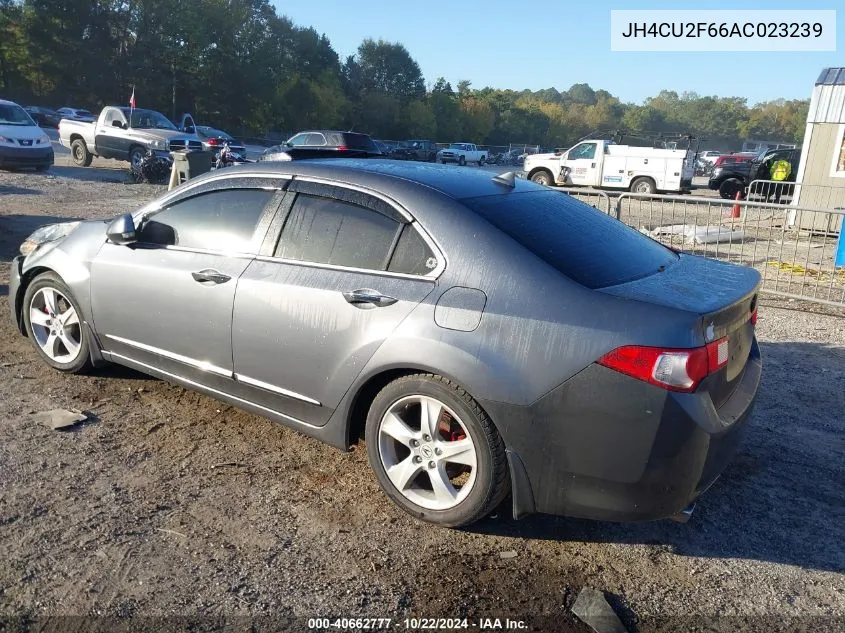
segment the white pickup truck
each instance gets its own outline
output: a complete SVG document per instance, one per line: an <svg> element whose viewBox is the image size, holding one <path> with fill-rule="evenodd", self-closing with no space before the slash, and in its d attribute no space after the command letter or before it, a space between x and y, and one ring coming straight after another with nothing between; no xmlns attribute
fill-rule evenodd
<svg viewBox="0 0 845 633"><path fill-rule="evenodd" d="M527 156L523 166L524 176L537 183L546 185L577 186L628 190L639 193L672 192L690 192L693 177L695 152L691 149L661 149L620 145L604 140L589 140L578 143L567 151Z"/></svg>
<svg viewBox="0 0 845 633"><path fill-rule="evenodd" d="M442 163L451 162L455 162L462 166L470 162L474 162L481 166L487 160L488 152L485 150L479 150L475 144L467 143L452 143L447 148L440 150L437 154L437 160Z"/></svg>
<svg viewBox="0 0 845 633"><path fill-rule="evenodd" d="M202 141L194 134L179 131L173 123L160 113L152 110L123 107L105 107L95 123L62 119L58 125L59 139L63 146L70 148L73 164L80 166L90 166L94 156L129 161L133 167L137 165L148 150L163 154L173 151L203 149Z"/></svg>

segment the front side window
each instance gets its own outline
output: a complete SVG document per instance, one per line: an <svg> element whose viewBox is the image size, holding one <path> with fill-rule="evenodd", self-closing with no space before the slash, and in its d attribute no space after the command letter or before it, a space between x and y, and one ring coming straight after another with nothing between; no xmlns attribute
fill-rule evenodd
<svg viewBox="0 0 845 633"><path fill-rule="evenodd" d="M568 157L569 160L586 159L592 159L595 157L596 147L596 143L582 143L571 150Z"/></svg>
<svg viewBox="0 0 845 633"><path fill-rule="evenodd" d="M275 253L276 257L308 262L382 271L386 270L398 233L402 227L401 223L374 210L344 201L315 195L299 193L284 227Z"/></svg>
<svg viewBox="0 0 845 633"><path fill-rule="evenodd" d="M142 243L228 252L250 252L253 234L263 211L274 195L275 191L260 189L229 189L204 193L175 203L149 218L139 232L138 241Z"/></svg>

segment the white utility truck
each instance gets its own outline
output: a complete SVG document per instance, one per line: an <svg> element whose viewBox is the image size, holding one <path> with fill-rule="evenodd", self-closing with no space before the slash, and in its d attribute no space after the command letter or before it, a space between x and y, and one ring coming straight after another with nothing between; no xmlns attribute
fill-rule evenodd
<svg viewBox="0 0 845 633"><path fill-rule="evenodd" d="M531 155L525 158L523 169L525 177L540 184L572 187L579 186L625 190L640 193L671 192L690 192L694 170L695 151L691 149L662 149L621 145L605 140L586 140L565 151Z"/></svg>

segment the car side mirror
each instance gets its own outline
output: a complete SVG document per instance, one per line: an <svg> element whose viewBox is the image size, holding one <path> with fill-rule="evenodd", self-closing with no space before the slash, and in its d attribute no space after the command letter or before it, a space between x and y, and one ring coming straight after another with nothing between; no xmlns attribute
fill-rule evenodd
<svg viewBox="0 0 845 633"><path fill-rule="evenodd" d="M125 214L113 220L108 226L106 231L107 239L114 244L124 245L136 242L136 232L133 217L129 214Z"/></svg>

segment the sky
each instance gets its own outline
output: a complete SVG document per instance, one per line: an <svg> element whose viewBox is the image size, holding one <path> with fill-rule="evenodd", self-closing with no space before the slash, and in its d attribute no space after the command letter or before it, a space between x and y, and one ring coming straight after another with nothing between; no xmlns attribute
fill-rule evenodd
<svg viewBox="0 0 845 633"><path fill-rule="evenodd" d="M455 86L459 80L470 79L473 88L538 89L553 87L563 91L575 83L587 83L595 89L604 88L625 102L639 103L663 89L696 92L703 95L747 97L749 104L776 99L809 99L813 84L823 67L845 66L845 3L841 0L722 0L675 2L648 0L553 0L549 1L503 0L271 0L279 12L299 26L310 26L328 37L343 61L366 37L402 43L420 66L428 86L442 75ZM610 47L610 9L668 10L679 9L837 9L837 52L611 52Z"/></svg>

